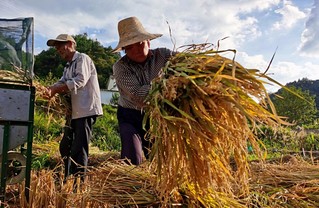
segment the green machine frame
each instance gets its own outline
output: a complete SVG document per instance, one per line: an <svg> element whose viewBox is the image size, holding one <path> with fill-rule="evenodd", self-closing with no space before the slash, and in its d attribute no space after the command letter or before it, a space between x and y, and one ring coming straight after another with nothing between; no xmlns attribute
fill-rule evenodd
<svg viewBox="0 0 319 208"><path fill-rule="evenodd" d="M34 59L34 26L33 17L25 17L27 18L5 19L0 18L0 42L3 46L0 51L0 72L4 72L4 76L0 76L0 169L0 207L2 208L8 204L6 197L7 186L13 184L24 181L25 183L25 195L27 202L29 198L32 156L33 131L34 123L35 88L32 84ZM15 75L19 75L17 78Z"/></svg>
<svg viewBox="0 0 319 208"><path fill-rule="evenodd" d="M7 182L8 177L7 173L8 167L8 153L12 148L16 149L20 149L21 153L26 156L26 160L25 173L25 190L26 198L29 199L30 178L31 172L32 150L33 135L34 113L35 91L35 87L31 86L24 85L10 84L6 84L0 83L1 106L0 109L0 125L3 129L2 151L1 164L1 188L0 193L1 207L4 206ZM20 95L25 95L23 96L28 100L22 101ZM1 112L5 112L6 115L4 119ZM21 134L16 135L19 131L19 127L22 132ZM3 94L7 94L7 96L3 96ZM15 136L21 137L19 138L13 136Z"/></svg>

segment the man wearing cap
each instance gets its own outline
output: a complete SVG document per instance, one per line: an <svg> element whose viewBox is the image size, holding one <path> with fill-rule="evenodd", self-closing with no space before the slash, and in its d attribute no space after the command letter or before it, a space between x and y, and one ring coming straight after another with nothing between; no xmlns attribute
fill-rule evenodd
<svg viewBox="0 0 319 208"><path fill-rule="evenodd" d="M56 39L51 39L47 41L47 45L55 47L60 56L67 61L63 74L60 80L51 86L47 88L47 97L52 98L56 93L63 94L70 94L71 100L72 115L69 128L65 128L64 135L60 143L60 152L65 164L65 180L70 174L84 176L88 162L89 148L89 143L92 136L92 127L96 120L96 117L103 114L101 102L101 97L97 74L95 66L91 58L87 54L76 52L76 42L73 37L67 34L59 34Z"/></svg>
<svg viewBox="0 0 319 208"><path fill-rule="evenodd" d="M132 164L137 165L141 164L143 160L143 151L146 158L148 158L149 151L151 144L145 136L146 132L143 128L142 123L144 114L143 111L144 104L145 99L148 94L151 87L151 81L161 74L161 68L164 67L169 58L174 54L170 49L162 48L150 49L150 40L160 37L162 34L152 34L146 31L140 22L136 17L129 17L118 22L119 43L112 52L124 51L125 55L113 65L113 74L120 94L118 102L117 118L118 118L120 133L122 147L121 148L121 159L128 159Z"/></svg>

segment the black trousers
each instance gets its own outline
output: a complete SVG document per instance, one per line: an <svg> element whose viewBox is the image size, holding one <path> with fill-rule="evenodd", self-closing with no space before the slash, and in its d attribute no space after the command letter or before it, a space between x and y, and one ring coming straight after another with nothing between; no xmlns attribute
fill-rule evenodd
<svg viewBox="0 0 319 208"><path fill-rule="evenodd" d="M151 146L150 140L144 136L146 136L146 132L143 128L142 124L144 115L140 110L136 110L122 107L118 105L117 115L121 140L121 159L128 159L132 164L137 165L141 164L143 160L143 152L146 159L148 159ZM146 126L146 131L148 128L148 123Z"/></svg>
<svg viewBox="0 0 319 208"><path fill-rule="evenodd" d="M63 159L65 167L65 179L70 175L79 175L84 176L86 169L88 161L89 149L89 143L92 137L93 124L94 124L96 120L96 116L87 117L69 120L68 119L64 128L64 134L59 147L60 153Z"/></svg>

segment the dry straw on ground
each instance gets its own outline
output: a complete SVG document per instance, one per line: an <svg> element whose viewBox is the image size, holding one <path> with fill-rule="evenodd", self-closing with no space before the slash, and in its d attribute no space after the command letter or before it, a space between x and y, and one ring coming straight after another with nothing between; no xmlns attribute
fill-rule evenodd
<svg viewBox="0 0 319 208"><path fill-rule="evenodd" d="M318 164L312 164L305 161L299 157L290 156L286 156L284 161L279 163L251 163L251 169L252 171L250 185L251 192L248 203L249 207L269 207L282 208L287 207L310 208L319 207L319 168Z"/></svg>
<svg viewBox="0 0 319 208"><path fill-rule="evenodd" d="M63 183L62 172L60 168L53 170L42 170L37 172L33 171L32 176L30 190L30 197L28 201L24 196L24 191L20 196L20 205L22 208L31 207L57 207L61 208L70 207L77 207L81 208L92 207L144 207L159 206L160 201L156 190L154 186L155 175L151 173L146 167L137 167L129 165L120 160L112 160L101 164L97 167L89 167L89 171L87 175L87 179L84 183L80 184L78 179L69 178L66 183ZM74 180L79 188L74 189L73 184Z"/></svg>
<svg viewBox="0 0 319 208"><path fill-rule="evenodd" d="M20 204L11 204L7 207L34 208L42 207L47 208L57 207L62 208L80 207L78 208L105 207L195 207L211 207L222 208L226 207L237 208L255 208L260 207L267 208L288 208L292 207L309 208L314 208L319 206L319 166L315 164L310 164L299 158L294 157L290 157L291 159L282 163L264 163L256 162L250 163L251 171L249 175L250 194L245 197L234 199L223 193L213 193L204 199L198 197L191 187L187 187L186 191L178 190L172 194L169 203L165 204L161 203L156 187L156 176L149 168L147 164L137 167L128 165L119 160L109 160L103 163L99 166L90 168L89 179L84 185L83 189L73 192L71 180L62 185L60 181L62 172L57 169L53 170L32 171L30 201L26 202L23 191L20 195ZM215 199L219 196L219 200Z"/></svg>

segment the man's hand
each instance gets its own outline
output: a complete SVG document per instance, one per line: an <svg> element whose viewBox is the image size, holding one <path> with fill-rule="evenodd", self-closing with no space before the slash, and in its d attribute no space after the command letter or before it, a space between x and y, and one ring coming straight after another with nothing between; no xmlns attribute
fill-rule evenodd
<svg viewBox="0 0 319 208"><path fill-rule="evenodd" d="M55 94L60 93L64 93L68 91L67 85L65 84L55 84L46 88L43 98L44 97L46 99L51 99Z"/></svg>
<svg viewBox="0 0 319 208"><path fill-rule="evenodd" d="M43 98L48 100L52 98L54 96L52 92L51 87L46 87L48 88L44 88L44 91L42 95Z"/></svg>

